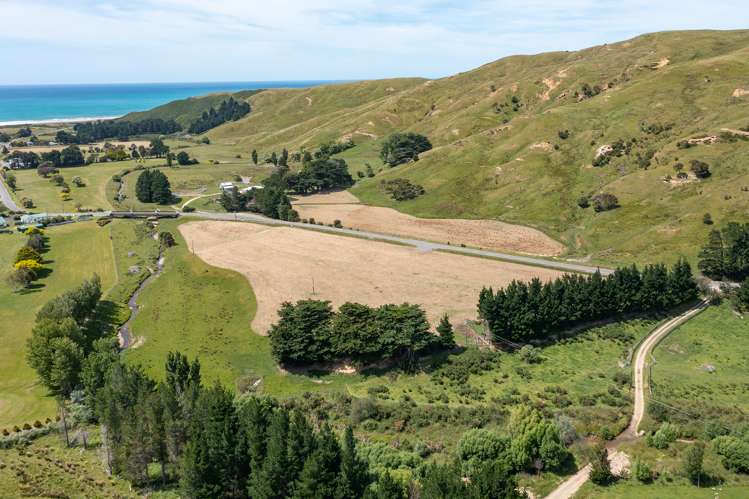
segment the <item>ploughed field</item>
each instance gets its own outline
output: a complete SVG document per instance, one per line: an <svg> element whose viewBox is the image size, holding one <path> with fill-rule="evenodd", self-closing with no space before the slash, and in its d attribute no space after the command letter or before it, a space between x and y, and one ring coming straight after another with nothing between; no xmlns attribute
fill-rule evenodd
<svg viewBox="0 0 749 499"><path fill-rule="evenodd" d="M442 219L420 218L397 211L391 208L362 205L354 195L346 191L300 197L293 204L302 219L314 218L316 222L332 223L339 219L344 226L367 231L424 239L436 242L506 251L546 256L557 256L565 250L565 246L537 229L491 220Z"/></svg>
<svg viewBox="0 0 749 499"><path fill-rule="evenodd" d="M413 247L398 245L287 227L270 227L258 224L208 221L180 224L179 229L191 249L208 264L237 271L248 277L257 298L258 308L252 324L254 331L264 335L277 318L276 311L283 302L304 299L329 299L336 307L349 300L374 306L389 303L411 302L423 306L431 323L435 323L443 313L449 314L452 322L457 325L475 317L478 294L483 286L503 286L514 279L529 280L535 277L548 281L560 275L559 271L440 252L423 252Z"/></svg>

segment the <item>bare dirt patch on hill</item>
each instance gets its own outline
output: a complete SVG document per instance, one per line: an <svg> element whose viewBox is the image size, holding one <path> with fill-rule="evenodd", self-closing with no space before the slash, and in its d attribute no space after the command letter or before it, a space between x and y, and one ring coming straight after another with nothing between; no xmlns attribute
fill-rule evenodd
<svg viewBox="0 0 749 499"><path fill-rule="evenodd" d="M343 226L367 231L401 236L457 245L463 244L473 247L545 256L557 256L565 250L564 245L536 229L492 220L438 219L428 219L415 217L389 208L369 206L358 203L358 199L350 193L344 191L333 193L300 197L292 203L302 219L314 218L316 222L332 223L336 220L340 220Z"/></svg>
<svg viewBox="0 0 749 499"><path fill-rule="evenodd" d="M335 307L351 300L373 306L407 301L421 305L425 310L431 323L435 324L443 313L448 313L454 325L475 318L478 295L483 286L504 286L514 279L525 280L538 277L545 281L560 276L559 271L440 252L422 252L416 248L287 227L270 227L256 224L215 221L200 221L181 225L179 229L196 254L210 265L238 271L247 277L255 293L258 306L252 325L254 331L264 335L277 319L277 310L283 302L304 299L329 299Z"/></svg>

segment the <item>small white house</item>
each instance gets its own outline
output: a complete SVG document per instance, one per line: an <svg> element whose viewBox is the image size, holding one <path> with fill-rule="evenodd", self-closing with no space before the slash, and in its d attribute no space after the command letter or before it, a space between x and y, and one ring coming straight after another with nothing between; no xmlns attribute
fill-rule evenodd
<svg viewBox="0 0 749 499"><path fill-rule="evenodd" d="M233 191L231 190L236 190L236 186L231 182L222 182L219 184L219 188L222 192Z"/></svg>

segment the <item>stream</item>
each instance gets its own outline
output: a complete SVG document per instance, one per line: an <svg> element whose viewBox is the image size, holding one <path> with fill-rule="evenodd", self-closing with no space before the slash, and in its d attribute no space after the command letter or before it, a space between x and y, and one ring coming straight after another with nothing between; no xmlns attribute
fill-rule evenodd
<svg viewBox="0 0 749 499"><path fill-rule="evenodd" d="M137 300L143 290L156 278L161 274L164 266L165 258L161 253L157 261L156 270L151 272L149 276L143 280L128 301L128 307L131 312L129 319L121 326L118 332L119 344L122 351L133 346L134 335L132 333L131 324L137 316L139 312L139 308Z"/></svg>

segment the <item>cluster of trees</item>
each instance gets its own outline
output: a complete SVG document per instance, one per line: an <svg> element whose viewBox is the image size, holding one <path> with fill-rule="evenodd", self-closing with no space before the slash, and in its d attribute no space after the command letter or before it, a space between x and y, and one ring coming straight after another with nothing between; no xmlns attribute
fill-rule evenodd
<svg viewBox="0 0 749 499"><path fill-rule="evenodd" d="M209 111L205 111L200 118L191 124L188 130L190 134L200 134L229 121L235 121L247 115L251 110L250 104L244 101L240 102L231 97L229 99L222 102L217 109L212 107Z"/></svg>
<svg viewBox="0 0 749 499"><path fill-rule="evenodd" d="M50 392L61 397L66 397L80 384L88 353L97 349L108 347L116 350L114 339L102 337L102 330L91 323L101 296L101 281L96 273L92 278L46 303L37 314L31 337L28 341L27 354L28 363L37 373L41 381Z"/></svg>
<svg viewBox="0 0 749 499"><path fill-rule="evenodd" d="M446 319L441 324L439 335L432 334L424 311L418 306L405 303L400 305L390 304L375 308L355 303L345 303L335 313L329 301L311 300L301 300L294 304L287 302L283 304L278 312L280 320L272 326L269 333L273 355L280 362L292 364L304 364L342 359L361 361L386 358L400 360L406 369L413 366L419 354L433 349L454 347L453 331Z"/></svg>
<svg viewBox="0 0 749 499"><path fill-rule="evenodd" d="M49 166L58 168L63 167L82 166L85 162L84 155L78 146L73 145L60 150L54 150L41 153L41 155L30 151L14 151L7 157L11 163L15 160L19 166L25 169L30 169L37 168L41 165Z"/></svg>
<svg viewBox="0 0 749 499"><path fill-rule="evenodd" d="M640 270L635 266L620 268L604 278L599 272L589 276L567 274L551 282L543 283L536 278L529 283L514 281L506 287L495 292L490 288L484 288L480 293L478 305L479 316L487 322L497 344L504 339L519 341L547 336L575 325L626 313L660 311L695 299L698 295L698 289L689 264L684 260L679 260L670 270L663 264L649 265Z"/></svg>
<svg viewBox="0 0 749 499"><path fill-rule="evenodd" d="M14 291L19 291L28 287L33 281L39 277L43 267L43 258L40 254L46 249L46 240L41 230L36 228L29 228L26 233L28 237L26 244L18 250L14 262L13 269L7 278L7 282Z"/></svg>
<svg viewBox="0 0 749 499"><path fill-rule="evenodd" d="M389 136L383 144L380 153L382 161L392 167L411 161L417 161L420 153L427 151L432 149L432 145L428 138L422 135L410 132L408 133L395 133Z"/></svg>
<svg viewBox="0 0 749 499"><path fill-rule="evenodd" d="M487 453L485 444L474 438L473 449L486 455L471 454L470 481L465 480L460 460L448 465L423 466L408 485L385 469L373 470L348 426L340 438L326 421L312 425L301 409L291 404L281 404L269 397L243 396L236 398L218 384L207 387L202 384L199 363L178 353L170 353L167 358L164 381L158 383L148 378L140 368L127 366L105 352L91 354L99 359L84 382L86 399L102 428L104 455L111 470L137 486L150 485L149 466L156 465L161 471L160 482L177 484L181 495L192 498L219 498L290 499L407 499L411 489L424 499L451 498L493 499L526 497L518 489L514 466L506 464L510 449L521 454L542 455L555 462L551 435L540 442L520 436L523 444L508 443L499 455ZM522 435L535 432L547 423L524 423Z"/></svg>
<svg viewBox="0 0 749 499"><path fill-rule="evenodd" d="M15 150L9 154L7 158L8 162L18 168L30 169L37 168L41 160L39 155L36 152Z"/></svg>
<svg viewBox="0 0 749 499"><path fill-rule="evenodd" d="M735 222L729 222L722 230L714 229L710 231L707 242L702 248L699 254L698 268L702 273L711 278L720 280L725 278L739 280L749 277L749 223L742 224Z"/></svg>
<svg viewBox="0 0 749 499"><path fill-rule="evenodd" d="M328 142L321 145L318 150L314 152L314 158L317 159L324 158L328 158L336 154L338 154L352 148L356 145L353 140L349 139L348 140L339 142Z"/></svg>
<svg viewBox="0 0 749 499"><path fill-rule="evenodd" d="M341 159L335 159L328 157L320 157L320 158L305 162L298 173L286 174L285 179L287 188L298 194L308 194L316 192L334 189L345 189L353 185L354 181L349 172L345 160Z"/></svg>
<svg viewBox="0 0 749 499"><path fill-rule="evenodd" d="M178 164L182 166L194 165L200 162L194 158L190 158L189 154L185 151L181 151L176 154L176 159Z"/></svg>
<svg viewBox="0 0 749 499"><path fill-rule="evenodd" d="M421 185L411 183L410 180L403 178L398 178L390 180L381 180L381 186L384 191L391 196L391 198L397 201L401 201L413 199L425 193L425 189Z"/></svg>
<svg viewBox="0 0 749 499"><path fill-rule="evenodd" d="M173 199L173 195L171 191L169 180L165 174L157 169L145 169L139 176L136 183L136 195L138 200L145 203L169 204Z"/></svg>
<svg viewBox="0 0 749 499"><path fill-rule="evenodd" d="M183 127L173 120L165 120L157 118L133 122L109 120L74 124L74 134L62 131L57 134L57 141L64 144L85 144L109 138L116 138L122 140L126 140L135 135L154 134L168 135L181 131Z"/></svg>

